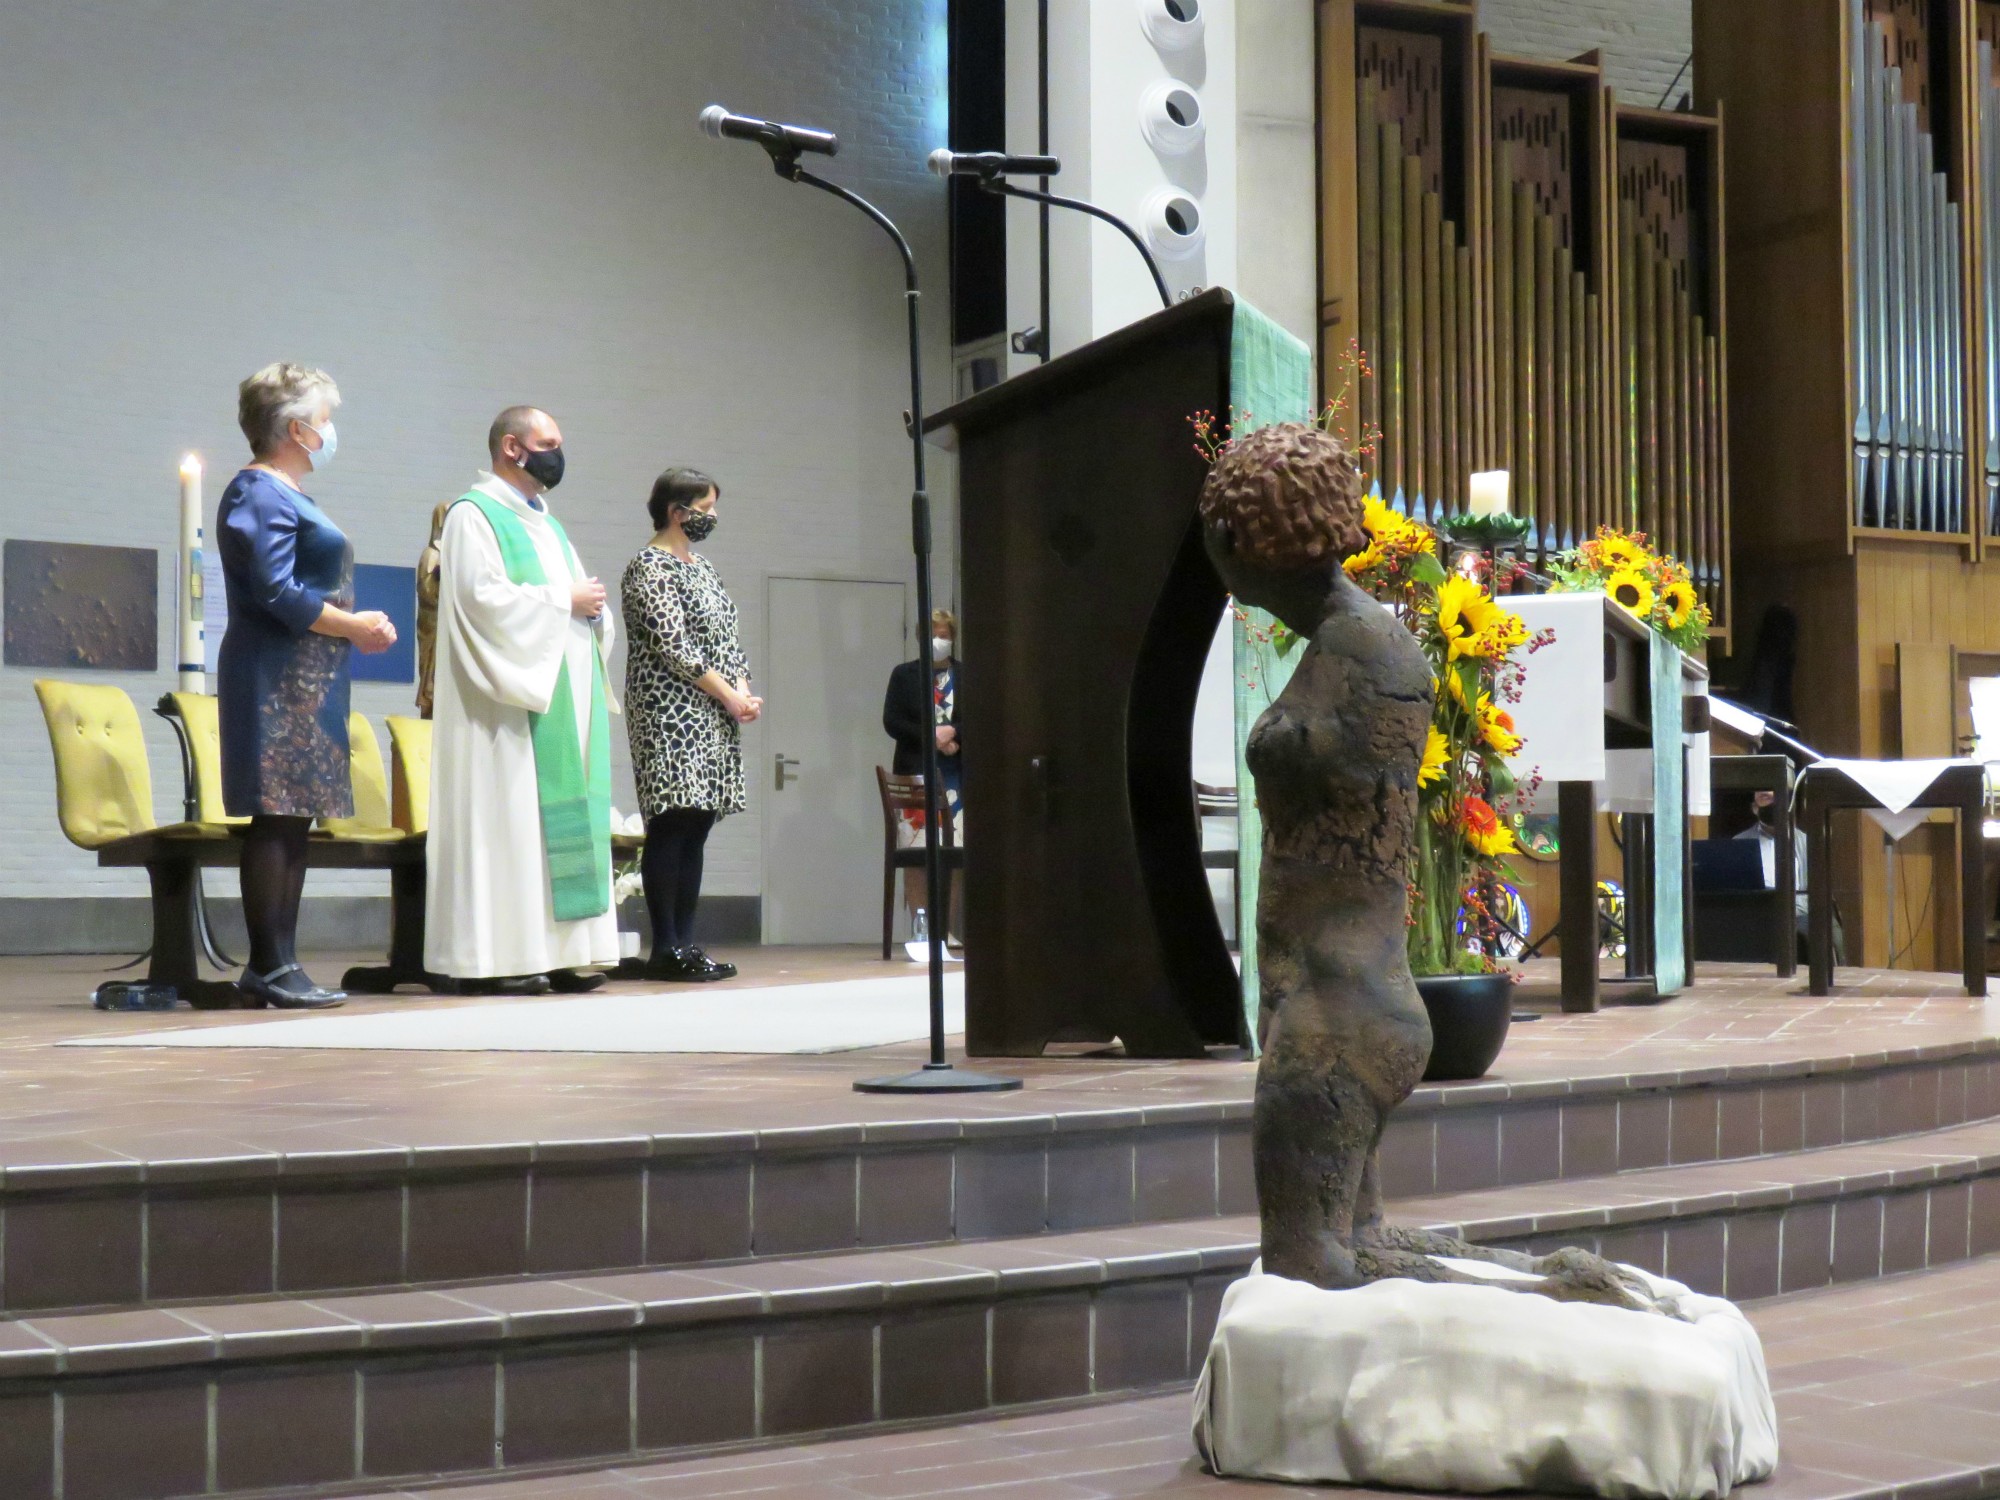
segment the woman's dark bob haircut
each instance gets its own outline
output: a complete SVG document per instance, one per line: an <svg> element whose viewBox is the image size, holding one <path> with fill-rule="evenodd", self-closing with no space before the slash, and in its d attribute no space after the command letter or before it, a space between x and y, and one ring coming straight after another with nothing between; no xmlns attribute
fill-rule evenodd
<svg viewBox="0 0 2000 1500"><path fill-rule="evenodd" d="M713 490L719 498L721 492L719 484L708 475L694 468L677 466L666 470L656 479L648 501L649 514L656 531L667 527L669 511L676 508L689 508Z"/></svg>

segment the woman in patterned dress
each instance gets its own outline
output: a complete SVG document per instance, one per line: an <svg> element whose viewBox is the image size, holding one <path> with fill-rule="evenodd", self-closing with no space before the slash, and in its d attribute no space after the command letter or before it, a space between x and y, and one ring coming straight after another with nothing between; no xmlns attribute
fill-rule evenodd
<svg viewBox="0 0 2000 1500"><path fill-rule="evenodd" d="M656 535L625 570L621 585L622 614L628 641L625 714L640 805L647 821L641 876L654 935L646 978L700 983L734 976L735 967L712 959L694 944L694 918L700 892L705 842L718 818L744 809L746 802L739 727L758 718L763 701L749 692L749 662L737 639L738 614L712 564L691 549L715 530L719 485L695 469L671 468L657 479L647 504Z"/></svg>
<svg viewBox="0 0 2000 1500"><path fill-rule="evenodd" d="M296 959L296 933L311 822L353 813L347 730L350 644L366 652L386 651L397 635L386 614L352 612L352 551L344 534L301 487L335 456L337 387L323 371L283 362L258 371L239 386L239 422L254 456L225 489L218 508L217 535L230 616L218 658L218 686L222 787L226 814L251 819L242 847L240 881L251 954L237 991L251 1007L316 1008L340 1003L340 993L314 985Z"/></svg>

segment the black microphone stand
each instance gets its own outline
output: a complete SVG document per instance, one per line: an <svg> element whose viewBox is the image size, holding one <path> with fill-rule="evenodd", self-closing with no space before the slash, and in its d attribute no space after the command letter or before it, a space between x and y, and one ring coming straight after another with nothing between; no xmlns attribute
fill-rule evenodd
<svg viewBox="0 0 2000 1500"><path fill-rule="evenodd" d="M1141 237L1130 225L1108 211L1087 201L1020 187L996 175L982 172L977 179L981 190L995 195L1015 197L1041 204L1076 210L1095 217L1119 230L1136 248L1146 264L1164 308L1172 307L1172 299L1154 256Z"/></svg>
<svg viewBox="0 0 2000 1500"><path fill-rule="evenodd" d="M914 256L904 236L885 214L853 191L810 173L799 164L799 152L782 141L760 141L771 154L776 172L788 181L813 186L854 206L883 229L896 245L905 267L911 397L904 421L911 440L913 465L912 534L915 558L922 680L935 688L935 665L931 643L932 580L931 576L932 524L926 477L919 320L919 286ZM922 758L925 795L925 871L928 908L930 1050L930 1058L917 1072L859 1080L852 1086L859 1092L881 1093L997 1092L1022 1088L1022 1080L956 1069L946 1060L943 986L947 913L941 910L942 866L940 843L941 810L935 730L923 737Z"/></svg>

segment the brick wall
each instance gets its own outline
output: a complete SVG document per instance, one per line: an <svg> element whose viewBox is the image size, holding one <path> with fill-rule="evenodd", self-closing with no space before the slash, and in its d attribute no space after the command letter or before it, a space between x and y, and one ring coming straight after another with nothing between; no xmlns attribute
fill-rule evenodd
<svg viewBox="0 0 2000 1500"><path fill-rule="evenodd" d="M1541 59L1566 59L1594 48L1603 48L1609 82L1624 103L1656 106L1693 47L1690 0L1480 0L1481 25L1492 37L1496 51ZM1691 85L1684 75L1667 106Z"/></svg>
<svg viewBox="0 0 2000 1500"><path fill-rule="evenodd" d="M923 153L944 142L944 0L421 0L213 0L164 6L117 0L22 0L8 6L0 63L0 213L7 225L6 294L0 297L0 535L161 548L160 671L116 679L147 707L171 676L175 465L189 447L209 455L208 510L243 452L232 422L236 380L280 356L325 365L343 384L340 459L315 489L369 563L414 562L433 502L460 492L482 460L485 423L509 401L544 403L562 420L572 461L557 503L582 556L612 583L648 532L642 498L667 462L697 462L725 480L725 523L709 550L738 600L753 661L766 664L764 581L771 574L906 577L908 449L896 415L906 383L898 264L877 230L831 199L778 181L753 146L706 141L693 122L707 101L837 129L844 148L827 173L878 198L917 242L928 287L934 401L948 389L942 187L922 172ZM0 897L139 893L136 876L100 872L56 830L50 757L26 669L0 671ZM762 864L754 778L752 815L727 821L710 847L710 891L756 893ZM160 813L177 816L179 768L165 727L146 716ZM358 687L356 704L375 717L405 709L408 690ZM368 877L314 877L315 892L374 890ZM617 800L633 803L620 745Z"/></svg>

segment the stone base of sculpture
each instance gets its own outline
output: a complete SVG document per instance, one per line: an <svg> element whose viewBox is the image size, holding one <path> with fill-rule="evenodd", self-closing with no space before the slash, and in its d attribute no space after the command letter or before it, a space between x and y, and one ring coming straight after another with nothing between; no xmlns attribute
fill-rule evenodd
<svg viewBox="0 0 2000 1500"><path fill-rule="evenodd" d="M1493 1285L1389 1279L1348 1290L1329 1290L1256 1271L1229 1289L1197 1390L1193 1436L1206 1462L1218 1474L1295 1482L1333 1482L1476 1493L1513 1489L1669 1500L1706 1500L1771 1475L1778 1459L1776 1418L1758 1336L1733 1304L1626 1267L1653 1295L1649 1313L1522 1294ZM1524 1273L1489 1264L1453 1260L1451 1270L1494 1282L1523 1279Z"/></svg>

